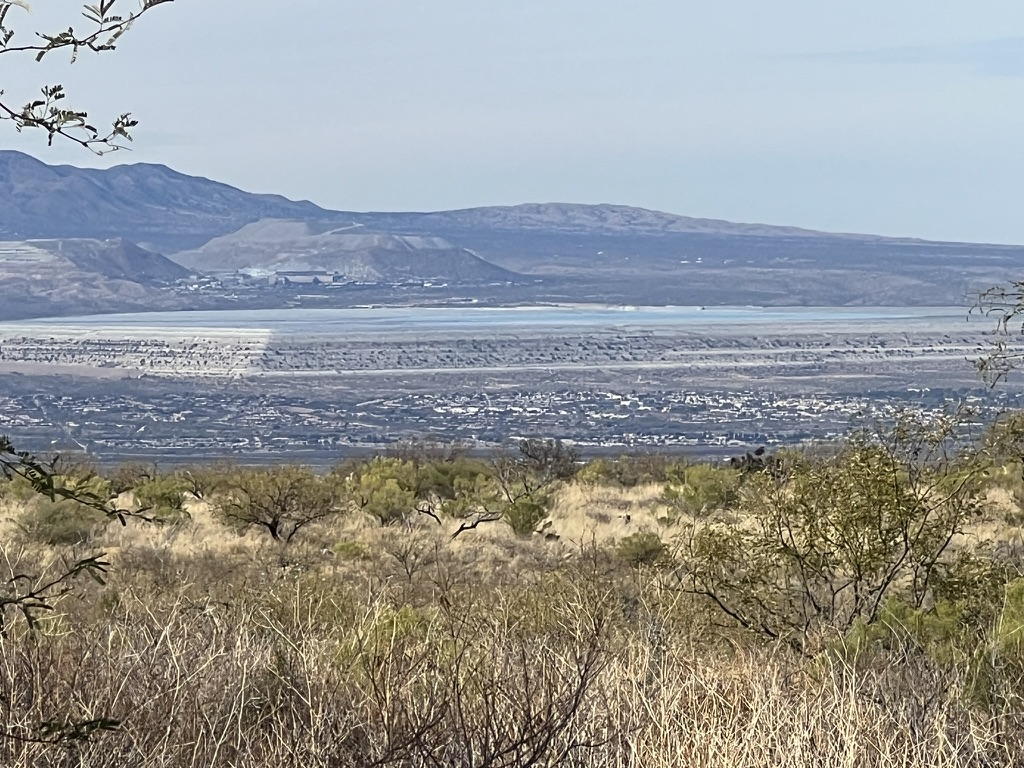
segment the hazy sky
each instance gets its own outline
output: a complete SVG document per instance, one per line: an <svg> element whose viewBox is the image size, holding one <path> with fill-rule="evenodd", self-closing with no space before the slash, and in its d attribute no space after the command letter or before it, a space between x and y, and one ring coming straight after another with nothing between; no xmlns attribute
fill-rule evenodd
<svg viewBox="0 0 1024 768"><path fill-rule="evenodd" d="M274 192L348 210L420 210L550 201L628 204L693 216L930 238L1024 243L1024 4L1017 0L866 0L840 4L818 0L663 0L369 1L176 0L145 17L112 55L83 57L72 67L58 53L41 66L0 56L0 88L20 104L43 82L62 82L94 120L131 110L140 121L134 151L97 159L67 144L47 149L41 133L17 134L0 122L0 146L25 150L49 162L102 165L154 161L253 191ZM34 0L35 13L11 16L20 31L78 24L79 1Z"/></svg>

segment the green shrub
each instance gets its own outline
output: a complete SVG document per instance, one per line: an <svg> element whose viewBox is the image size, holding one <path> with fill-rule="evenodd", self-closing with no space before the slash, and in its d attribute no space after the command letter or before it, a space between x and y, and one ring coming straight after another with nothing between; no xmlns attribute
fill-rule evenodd
<svg viewBox="0 0 1024 768"><path fill-rule="evenodd" d="M969 572L977 563L958 563L948 552L951 542L982 509L985 459L973 446L957 446L959 420L950 416L926 425L904 417L887 433L858 432L828 454L821 452L791 459L785 478L762 472L749 476L743 486L744 508L749 524L742 526L690 524L682 552L686 590L703 597L740 626L772 637L803 643L824 627L843 634L857 623L877 623L888 606L904 604L917 611L962 591L967 580L984 584L989 575ZM982 609L959 598L946 600L950 617Z"/></svg>
<svg viewBox="0 0 1024 768"><path fill-rule="evenodd" d="M984 642L985 628L972 625L964 614L963 607L951 601L941 600L926 609L917 607L900 598L892 598L886 601L875 620L869 622L862 618L856 620L845 635L843 644L850 658L880 650L902 653L924 653L933 660L947 666L963 663L973 657Z"/></svg>
<svg viewBox="0 0 1024 768"><path fill-rule="evenodd" d="M1017 578L1006 585L1004 593L1004 604L996 624L993 638L995 646L1002 655L1024 663L1024 578Z"/></svg>
<svg viewBox="0 0 1024 768"><path fill-rule="evenodd" d="M1007 412L1001 416L989 426L983 437L982 444L994 464L1001 465L1016 462L1019 470L1019 463L1024 456L1024 411Z"/></svg>
<svg viewBox="0 0 1024 768"><path fill-rule="evenodd" d="M516 535L521 536L530 536L547 516L550 502L546 494L535 493L519 499L507 505L504 517Z"/></svg>
<svg viewBox="0 0 1024 768"><path fill-rule="evenodd" d="M199 466L186 466L175 471L174 476L179 478L182 485L197 499L207 499L226 489L230 478L239 471L238 466L230 460L217 460L210 464Z"/></svg>
<svg viewBox="0 0 1024 768"><path fill-rule="evenodd" d="M119 465L105 475L113 493L120 493L130 491L157 476L156 466L138 463L125 463Z"/></svg>
<svg viewBox="0 0 1024 768"><path fill-rule="evenodd" d="M485 485L485 495L480 501L476 515L477 521L489 523L503 518L518 536L530 536L539 524L548 514L558 488L575 477L579 469L577 448L559 440L543 439L525 439L518 441L516 452L507 449L496 452L492 459L490 479Z"/></svg>
<svg viewBox="0 0 1024 768"><path fill-rule="evenodd" d="M665 561L668 555L668 548L658 535L652 532L638 532L624 538L618 543L616 550L618 556L634 567L645 565L653 565Z"/></svg>
<svg viewBox="0 0 1024 768"><path fill-rule="evenodd" d="M413 462L393 457L378 456L362 465L345 480L346 491L358 506L376 519L384 526L405 520L416 509L417 468Z"/></svg>
<svg viewBox="0 0 1024 768"><path fill-rule="evenodd" d="M332 548L333 553L344 560L364 560L370 557L363 545L356 541L350 540L344 540L336 543Z"/></svg>
<svg viewBox="0 0 1024 768"><path fill-rule="evenodd" d="M717 467L708 464L686 465L680 464L672 468L669 474L669 481L662 494L662 501L675 510L698 515L702 515L716 510L733 508L738 501L741 478L740 471L731 468Z"/></svg>
<svg viewBox="0 0 1024 768"><path fill-rule="evenodd" d="M463 489L477 485L479 480L490 478L493 474L490 466L484 461L463 456L457 456L451 459L418 463L416 469L415 492L418 499L427 500L433 498L448 501L457 498Z"/></svg>
<svg viewBox="0 0 1024 768"><path fill-rule="evenodd" d="M1016 681L1024 680L1024 579L1018 578L981 597L981 593L967 600L943 597L927 608L916 607L900 597L887 600L876 621L869 623L862 619L857 620L842 641L833 648L849 663L872 658L881 652L903 657L921 653L948 673L955 674L959 680L960 695L974 706L993 711L1016 705ZM984 607L980 611L970 605L980 597Z"/></svg>
<svg viewBox="0 0 1024 768"><path fill-rule="evenodd" d="M88 542L93 534L109 522L109 518L102 512L71 500L52 501L38 496L22 516L19 521L26 536L33 541L53 546L74 546Z"/></svg>
<svg viewBox="0 0 1024 768"><path fill-rule="evenodd" d="M189 495L190 484L186 479L177 475L159 475L143 481L132 489L132 495L136 503L146 516L165 522L172 522L188 519L188 514L183 506Z"/></svg>
<svg viewBox="0 0 1024 768"><path fill-rule="evenodd" d="M23 477L17 476L10 478L5 478L0 475L0 500L11 502L15 504L22 503L32 500L37 494L31 483Z"/></svg>
<svg viewBox="0 0 1024 768"><path fill-rule="evenodd" d="M290 542L303 528L341 513L343 506L343 500L335 483L328 478L321 478L308 467L292 465L281 465L267 468L238 470L225 484L226 490L214 502L214 511L225 522L243 532L252 526L265 529L275 541Z"/></svg>
<svg viewBox="0 0 1024 768"><path fill-rule="evenodd" d="M581 485L588 487L613 484L612 462L603 458L599 458L590 461L578 471L576 481Z"/></svg>
<svg viewBox="0 0 1024 768"><path fill-rule="evenodd" d="M678 459L670 456L652 453L642 453L635 455L624 455L615 459L599 458L592 460L579 470L576 480L584 485L593 487L601 485L628 488L650 483L664 483L668 481L671 473L682 465Z"/></svg>

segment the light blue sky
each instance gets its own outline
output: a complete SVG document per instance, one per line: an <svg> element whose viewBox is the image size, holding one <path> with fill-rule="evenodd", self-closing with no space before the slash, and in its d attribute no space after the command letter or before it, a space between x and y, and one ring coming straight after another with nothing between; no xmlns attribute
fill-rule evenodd
<svg viewBox="0 0 1024 768"><path fill-rule="evenodd" d="M26 150L47 161L102 165L138 161L157 162L254 191L277 192L335 208L361 210L423 210L543 201L614 202L689 215L837 230L949 239L1024 243L1024 4L1016 0L861 0L855 4L801 0L691 0L519 0L500 3L463 0L307 0L297 4L260 0L177 0L145 17L112 55L38 65L2 60L1 86L19 103L32 96L26 85L61 80L96 119L129 109L141 120L134 151L97 160L70 146L45 147L45 136L29 133L19 137L0 123L0 145ZM37 0L32 18L18 12L18 24L73 21L78 2Z"/></svg>

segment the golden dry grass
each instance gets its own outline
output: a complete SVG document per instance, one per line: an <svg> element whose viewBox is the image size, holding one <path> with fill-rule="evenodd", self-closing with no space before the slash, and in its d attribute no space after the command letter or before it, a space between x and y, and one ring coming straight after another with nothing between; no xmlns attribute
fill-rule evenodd
<svg viewBox="0 0 1024 768"><path fill-rule="evenodd" d="M588 486L573 484L560 490L550 517L552 522L551 531L570 542L596 542L606 545L639 531L665 531L667 527L658 518L664 516L664 507L659 500L664 487L660 484L648 484L630 488L622 488L611 486Z"/></svg>
<svg viewBox="0 0 1024 768"><path fill-rule="evenodd" d="M661 522L660 487L563 489L551 516L550 537L518 538L500 523L458 537L424 517L387 529L356 515L318 527L286 547L254 532L239 536L220 525L205 504L190 504L191 521L173 525L108 524L89 544L115 563L106 585L86 583L62 600L37 633L15 622L0 646L0 766L47 766L401 766L565 766L750 768L768 766L933 767L1019 765L1024 751L1024 679L1003 670L997 707L972 698L970 670L897 649L852 658L834 649L811 657L782 646L751 642L715 627L717 616L657 572L631 569L613 554L614 544L633 533L650 530L670 539L675 529ZM0 565L7 573L41 572L52 552L19 540L16 507L3 514ZM100 718L122 720L118 729L81 742L40 744L39 722ZM980 523L979 535L1016 536L994 518Z"/></svg>

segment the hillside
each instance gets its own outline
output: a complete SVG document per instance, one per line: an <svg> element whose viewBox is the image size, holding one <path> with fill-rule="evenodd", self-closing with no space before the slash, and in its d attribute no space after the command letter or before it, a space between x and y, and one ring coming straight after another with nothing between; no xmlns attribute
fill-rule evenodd
<svg viewBox="0 0 1024 768"><path fill-rule="evenodd" d="M164 287L189 274L189 270L164 257L122 240L65 239L59 240L0 241L0 320L56 313L63 314L146 308L159 298Z"/></svg>
<svg viewBox="0 0 1024 768"><path fill-rule="evenodd" d="M21 152L0 149L0 236L7 239L85 237L104 239L119 236L166 253L197 248L215 237L226 235L260 219L271 218L356 224L384 232L410 232L442 230L565 233L597 235L645 235L675 233L711 233L721 235L787 237L831 237L822 233L795 228L691 218L619 205L582 205L559 203L490 207L431 213L358 213L327 210L307 201L296 202L277 195L252 194L206 178L185 175L159 164L127 164L100 170L63 165L51 166Z"/></svg>
<svg viewBox="0 0 1024 768"><path fill-rule="evenodd" d="M623 235L689 233L743 236L800 237L837 237L837 235L794 227L736 223L722 220L695 218L622 205L598 204L543 203L485 207L426 213L383 213L353 214L355 221L384 228L395 227L432 230L448 230L538 232L554 234ZM849 235L844 237L875 239L870 236Z"/></svg>
<svg viewBox="0 0 1024 768"><path fill-rule="evenodd" d="M259 468L210 463L169 470L137 464L66 480L43 462L43 480L88 503L54 502L19 478L0 481L0 550L24 572L47 574L47 580L14 579L9 586L0 685L10 692L0 764L12 768L79 764L107 768L125 765L207 766L410 766L732 768L1019 766L1024 744L1019 692L1024 689L1024 593L1020 485L1013 463L986 473L973 450L921 464L922 424L904 424L898 432L758 462L776 470L734 469L648 454L578 465L563 445L532 441L483 459L441 445L409 443L319 475L296 462ZM65 726L52 740L38 738L40 713L104 713L115 725L88 735ZM84 556L104 552L96 579L73 578Z"/></svg>
<svg viewBox="0 0 1024 768"><path fill-rule="evenodd" d="M175 261L193 269L206 272L229 272L242 269L269 274L280 271L313 270L337 274L348 280L367 282L401 282L405 280L436 280L457 282L504 281L515 278L513 273L493 265L441 238L433 237L396 235L349 226L338 229L296 220L266 219L246 226L234 233L216 238L198 249L174 254Z"/></svg>
<svg viewBox="0 0 1024 768"><path fill-rule="evenodd" d="M219 235L230 233L251 222L267 217L316 219L329 213L309 202L294 202L280 196L251 194L208 179L181 174L162 165L144 164L123 165L101 170L49 165L17 151L0 150L0 238L10 240L37 238L122 238L149 245L155 250L165 253L196 247Z"/></svg>

